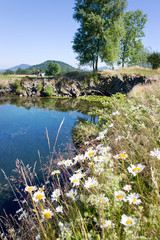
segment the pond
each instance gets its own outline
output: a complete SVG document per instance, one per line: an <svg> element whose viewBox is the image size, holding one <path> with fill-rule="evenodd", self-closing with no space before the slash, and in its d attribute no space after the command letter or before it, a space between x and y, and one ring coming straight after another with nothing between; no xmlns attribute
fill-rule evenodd
<svg viewBox="0 0 160 240"><path fill-rule="evenodd" d="M32 168L37 161L37 171L38 173L39 163L38 150L44 159L49 155L48 139L47 138L46 131L48 132L51 148L54 146L59 127L61 126L55 149L56 153L67 159L76 152L72 138L72 130L76 125L79 120L97 121L96 117L89 117L87 112L91 112L93 108L96 104L100 107L100 103L90 102L78 99L64 98L22 98L15 96L0 96L0 169L4 170L7 176L12 175L16 159L22 160L25 165L29 164ZM1 185L0 192L0 209L5 208L9 202L6 199L9 195L8 189L7 191L4 186L7 182L1 170L0 172L0 181Z"/></svg>

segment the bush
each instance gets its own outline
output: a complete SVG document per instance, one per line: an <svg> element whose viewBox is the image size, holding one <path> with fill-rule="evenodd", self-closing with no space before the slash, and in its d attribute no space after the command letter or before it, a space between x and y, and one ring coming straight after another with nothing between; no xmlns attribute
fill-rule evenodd
<svg viewBox="0 0 160 240"><path fill-rule="evenodd" d="M37 84L37 91L42 91L43 87L42 83L38 83L40 84Z"/></svg>
<svg viewBox="0 0 160 240"><path fill-rule="evenodd" d="M43 92L45 96L51 96L55 95L55 90L50 84L48 85L47 85Z"/></svg>
<svg viewBox="0 0 160 240"><path fill-rule="evenodd" d="M153 53L149 55L147 59L150 64L152 65L152 69L158 69L156 68L160 67L160 53L156 52L153 52Z"/></svg>

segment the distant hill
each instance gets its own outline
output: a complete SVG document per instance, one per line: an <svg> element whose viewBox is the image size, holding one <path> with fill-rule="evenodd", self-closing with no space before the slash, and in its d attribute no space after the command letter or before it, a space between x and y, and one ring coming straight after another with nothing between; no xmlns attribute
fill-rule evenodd
<svg viewBox="0 0 160 240"><path fill-rule="evenodd" d="M6 71L7 70L11 70L15 72L19 69L17 68L25 69L31 66L27 64L21 64L10 68L5 69L1 69L0 72L2 72L2 73Z"/></svg>
<svg viewBox="0 0 160 240"><path fill-rule="evenodd" d="M78 69L73 67L70 65L60 61L50 60L48 60L40 64L34 65L31 66L26 69L27 70L34 70L32 69L40 70L45 72L50 62L56 63L60 65L61 71L64 71L69 72L78 70Z"/></svg>

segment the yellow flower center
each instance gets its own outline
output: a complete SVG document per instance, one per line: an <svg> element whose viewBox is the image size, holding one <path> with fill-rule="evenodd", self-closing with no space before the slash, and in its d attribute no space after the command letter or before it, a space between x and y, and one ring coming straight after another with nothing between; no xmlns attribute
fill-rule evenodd
<svg viewBox="0 0 160 240"><path fill-rule="evenodd" d="M102 225L105 225L106 223L107 222L102 222Z"/></svg>
<svg viewBox="0 0 160 240"><path fill-rule="evenodd" d="M51 213L50 212L46 212L45 214L44 212L44 217L46 218L50 218L51 217Z"/></svg>
<svg viewBox="0 0 160 240"><path fill-rule="evenodd" d="M44 196L40 194L35 197L37 200L41 200L43 197Z"/></svg>
<svg viewBox="0 0 160 240"><path fill-rule="evenodd" d="M108 225L108 228L111 228L111 225Z"/></svg>
<svg viewBox="0 0 160 240"><path fill-rule="evenodd" d="M42 191L45 189L41 188L38 190L42 192Z"/></svg>
<svg viewBox="0 0 160 240"><path fill-rule="evenodd" d="M119 157L124 158L126 158L126 154L123 153L119 155Z"/></svg>
<svg viewBox="0 0 160 240"><path fill-rule="evenodd" d="M94 187L94 185L92 184L90 184L89 187Z"/></svg>
<svg viewBox="0 0 160 240"><path fill-rule="evenodd" d="M138 173L141 169L137 167L136 166L133 170L133 172L138 171Z"/></svg>
<svg viewBox="0 0 160 240"><path fill-rule="evenodd" d="M99 201L102 202L103 202L103 198L100 198Z"/></svg>
<svg viewBox="0 0 160 240"><path fill-rule="evenodd" d="M134 197L133 200L134 204L136 201L136 199Z"/></svg>
<svg viewBox="0 0 160 240"><path fill-rule="evenodd" d="M116 196L118 199L122 199L122 196L120 194Z"/></svg>
<svg viewBox="0 0 160 240"><path fill-rule="evenodd" d="M132 224L132 221L131 220L127 220L126 223L126 224L130 225L128 224Z"/></svg>
<svg viewBox="0 0 160 240"><path fill-rule="evenodd" d="M55 170L56 175L58 173L60 172L57 170Z"/></svg>
<svg viewBox="0 0 160 240"><path fill-rule="evenodd" d="M56 194L56 197L58 197L58 194Z"/></svg>
<svg viewBox="0 0 160 240"><path fill-rule="evenodd" d="M74 193L71 195L75 196L77 194Z"/></svg>
<svg viewBox="0 0 160 240"><path fill-rule="evenodd" d="M94 154L94 152L90 152L89 155L89 156L93 156Z"/></svg>
<svg viewBox="0 0 160 240"><path fill-rule="evenodd" d="M28 187L27 190L29 192L33 191L34 189L34 187Z"/></svg>
<svg viewBox="0 0 160 240"><path fill-rule="evenodd" d="M77 179L74 179L73 182L74 183L78 182Z"/></svg>

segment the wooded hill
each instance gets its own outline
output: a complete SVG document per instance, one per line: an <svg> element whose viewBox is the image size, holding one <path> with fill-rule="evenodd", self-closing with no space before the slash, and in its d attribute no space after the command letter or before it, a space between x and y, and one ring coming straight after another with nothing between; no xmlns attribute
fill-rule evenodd
<svg viewBox="0 0 160 240"><path fill-rule="evenodd" d="M32 71L36 70L40 70L45 72L50 62L56 63L59 64L61 71L61 72L65 71L66 72L74 71L77 70L77 69L68 64L65 63L60 61L50 60L48 60L40 64L30 66L30 67L25 70L29 70Z"/></svg>

